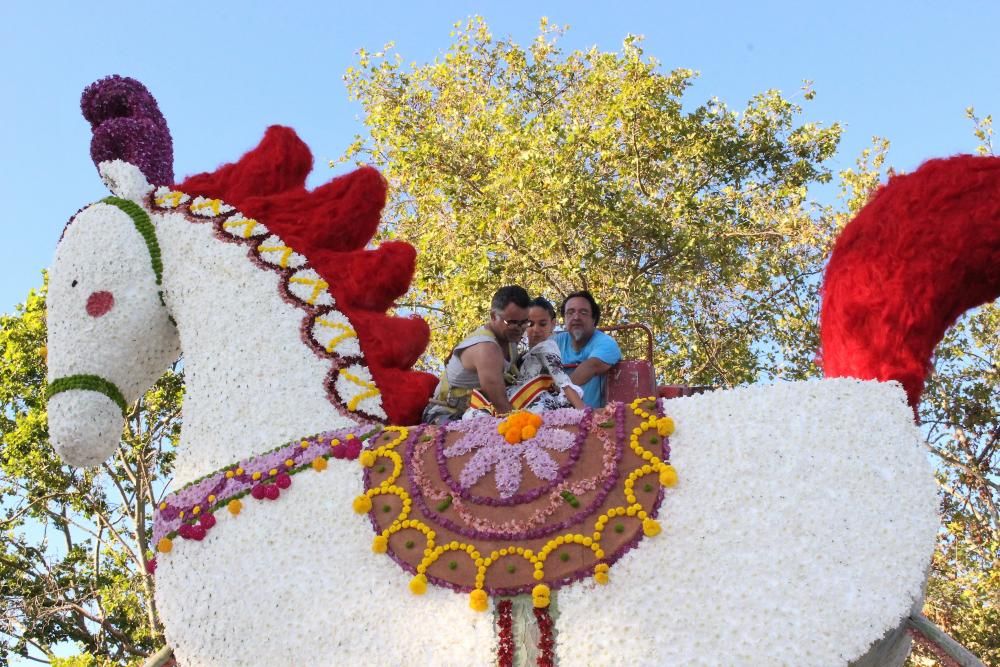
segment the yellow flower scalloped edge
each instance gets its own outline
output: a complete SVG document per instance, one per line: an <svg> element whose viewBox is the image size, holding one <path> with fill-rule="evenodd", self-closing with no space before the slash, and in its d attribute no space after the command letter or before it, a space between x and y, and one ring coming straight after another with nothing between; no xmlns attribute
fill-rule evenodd
<svg viewBox="0 0 1000 667"><path fill-rule="evenodd" d="M390 426L384 430L399 432L397 438L375 449L362 452L358 462L365 467L372 467L380 456L392 460L393 470L389 477L354 500L354 511L363 514L371 510L373 496L389 493L401 497L402 509L391 525L375 536L372 546L373 553L387 553L389 537L400 530L413 528L423 533L427 541L422 560L416 567L417 573L408 585L412 593L421 596L426 590L428 568L444 554L450 552L466 553L476 567L475 587L470 594L470 608L476 611L487 611L488 595L484 589L487 569L500 558L510 555L521 555L534 569L534 580L543 580L545 563L550 553L564 544L578 544L591 549L598 561L606 557L600 543L606 525L613 518L619 516L635 517L642 522L644 537L654 537L662 531L661 525L642 508L633 491L635 479L657 471L662 486L671 487L677 485L677 472L671 464L663 462L640 444L640 437L652 430L658 437L668 437L675 430L674 420L669 417L657 417L641 408L647 401L656 401L654 396L634 400L629 407L643 422L632 430L629 440L630 448L646 462L627 476L625 486L627 505L612 508L597 518L591 535L569 533L552 538L537 552L513 545L492 552L484 557L473 544L455 541L440 546L435 543L436 533L422 521L408 518L413 503L406 490L396 484L402 470L402 459L394 449L408 438L410 432L404 427ZM543 608L549 606L550 594L548 586L538 583L532 593L534 607ZM594 568L594 582L603 585L609 583L609 564L597 563Z"/></svg>

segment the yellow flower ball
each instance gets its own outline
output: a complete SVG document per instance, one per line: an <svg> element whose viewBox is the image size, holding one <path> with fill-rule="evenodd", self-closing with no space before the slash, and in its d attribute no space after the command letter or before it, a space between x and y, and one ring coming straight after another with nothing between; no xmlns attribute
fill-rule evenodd
<svg viewBox="0 0 1000 667"><path fill-rule="evenodd" d="M537 432L537 428L529 423L528 425L521 427L521 436L522 440L526 440L531 438L535 436Z"/></svg>
<svg viewBox="0 0 1000 667"><path fill-rule="evenodd" d="M481 589L475 589L470 594L469 605L472 610L479 612L485 612L488 608L488 597L485 591Z"/></svg>
<svg viewBox="0 0 1000 667"><path fill-rule="evenodd" d="M678 482L678 476L676 470L672 465L667 464L660 469L660 484L666 487L674 487Z"/></svg>
<svg viewBox="0 0 1000 667"><path fill-rule="evenodd" d="M168 538L164 537L159 540L157 544L157 551L161 553L169 553L172 549L172 541Z"/></svg>
<svg viewBox="0 0 1000 667"><path fill-rule="evenodd" d="M201 513L201 506L197 505L193 507L192 512L195 516Z"/></svg>
<svg viewBox="0 0 1000 667"><path fill-rule="evenodd" d="M353 502L353 508L356 513L361 514L368 513L372 507L372 500L366 495L363 494L356 497Z"/></svg>
<svg viewBox="0 0 1000 667"><path fill-rule="evenodd" d="M327 460L322 456L318 456L310 463L313 469L318 472L325 470L328 466Z"/></svg>
<svg viewBox="0 0 1000 667"><path fill-rule="evenodd" d="M373 540L372 547L372 551L379 554L386 553L388 545L388 539L383 535L377 535Z"/></svg>
<svg viewBox="0 0 1000 667"><path fill-rule="evenodd" d="M418 574L412 578L409 583L409 590L415 595L423 595L427 589L427 578L425 574Z"/></svg>
<svg viewBox="0 0 1000 667"><path fill-rule="evenodd" d="M376 460L376 456L374 452L370 450L367 450L362 452L358 460L361 465L365 467L372 467Z"/></svg>
<svg viewBox="0 0 1000 667"><path fill-rule="evenodd" d="M609 583L609 577L607 572L598 572L594 574L594 579L596 583L601 585L605 585Z"/></svg>
<svg viewBox="0 0 1000 667"><path fill-rule="evenodd" d="M544 584L537 584L532 591L532 600L534 608L545 608L549 606L550 602L550 588Z"/></svg>
<svg viewBox="0 0 1000 667"><path fill-rule="evenodd" d="M658 419L656 425L658 434L663 437L668 437L675 431L675 424L672 418L668 416L663 417Z"/></svg>
<svg viewBox="0 0 1000 667"><path fill-rule="evenodd" d="M661 526L656 520L648 518L643 521L643 533L648 537L654 537L661 532Z"/></svg>
<svg viewBox="0 0 1000 667"><path fill-rule="evenodd" d="M257 471L252 474L252 478L255 482L261 478L261 472Z"/></svg>
<svg viewBox="0 0 1000 667"><path fill-rule="evenodd" d="M242 510L242 502L238 499L234 499L229 501L227 505L227 510L234 516L239 514Z"/></svg>

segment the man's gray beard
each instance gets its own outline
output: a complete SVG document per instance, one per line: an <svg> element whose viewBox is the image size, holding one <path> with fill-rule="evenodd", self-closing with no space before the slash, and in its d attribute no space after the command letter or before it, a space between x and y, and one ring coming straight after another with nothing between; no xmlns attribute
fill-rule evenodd
<svg viewBox="0 0 1000 667"><path fill-rule="evenodd" d="M584 336L584 332L578 329L570 330L570 333L575 342L579 343Z"/></svg>

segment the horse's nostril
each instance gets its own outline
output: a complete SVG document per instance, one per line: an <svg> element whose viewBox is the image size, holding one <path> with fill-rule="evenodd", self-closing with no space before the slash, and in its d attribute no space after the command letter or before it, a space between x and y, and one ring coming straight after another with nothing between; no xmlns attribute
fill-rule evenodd
<svg viewBox="0 0 1000 667"><path fill-rule="evenodd" d="M112 293L107 291L99 291L91 294L88 298L86 306L86 310L89 315L96 318L104 315L111 310L114 304L114 298Z"/></svg>

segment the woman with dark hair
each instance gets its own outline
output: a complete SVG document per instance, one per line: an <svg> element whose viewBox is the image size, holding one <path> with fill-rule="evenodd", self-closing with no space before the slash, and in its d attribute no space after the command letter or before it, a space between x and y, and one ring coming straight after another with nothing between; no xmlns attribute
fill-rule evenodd
<svg viewBox="0 0 1000 667"><path fill-rule="evenodd" d="M566 407L584 408L581 388L574 385L562 365L559 348L553 336L556 314L553 305L543 297L537 297L531 302L528 312L527 338L529 349L520 359L518 374L514 385L507 389L508 400L514 409L525 409L538 412ZM477 409L473 414L480 415L490 411L491 406L482 404L478 397L473 397L472 407Z"/></svg>

